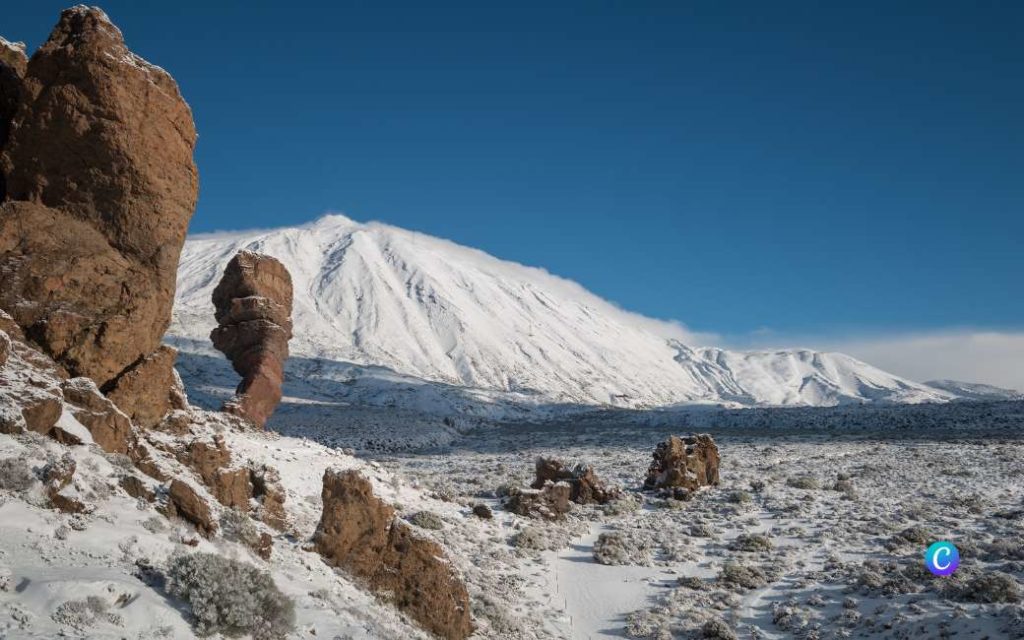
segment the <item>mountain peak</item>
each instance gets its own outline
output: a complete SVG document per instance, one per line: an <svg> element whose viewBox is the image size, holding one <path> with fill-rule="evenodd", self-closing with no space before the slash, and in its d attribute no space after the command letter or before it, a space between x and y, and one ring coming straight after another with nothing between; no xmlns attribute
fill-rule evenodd
<svg viewBox="0 0 1024 640"><path fill-rule="evenodd" d="M526 394L549 402L646 408L692 403L726 403L740 405L821 405L873 401L919 402L949 400L950 394L894 376L844 355L801 350L738 352L708 347L691 347L685 328L622 310L569 280L434 237L378 223L360 223L332 213L297 228L195 236L186 243L179 272L178 297L171 334L201 344L215 323L209 295L226 263L240 250L250 249L277 257L294 276L295 294L293 354L312 360L380 367L418 380L489 392Z"/></svg>

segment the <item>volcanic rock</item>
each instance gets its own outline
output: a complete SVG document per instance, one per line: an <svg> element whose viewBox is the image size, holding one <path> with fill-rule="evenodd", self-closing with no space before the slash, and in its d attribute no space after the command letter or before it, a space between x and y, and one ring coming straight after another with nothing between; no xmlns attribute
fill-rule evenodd
<svg viewBox="0 0 1024 640"><path fill-rule="evenodd" d="M258 504L255 515L260 520L269 526L279 531L284 531L288 523L285 509L286 495L284 488L280 481L280 473L274 468L268 465L263 465L251 470L251 479L253 486L253 497L257 500Z"/></svg>
<svg viewBox="0 0 1024 640"><path fill-rule="evenodd" d="M216 348L225 354L242 379L233 398L223 408L262 427L280 402L284 363L288 356L288 342L292 334L292 284L290 275L284 265L272 257L249 251L240 251L229 263L212 296L218 327L212 331L211 338Z"/></svg>
<svg viewBox="0 0 1024 640"><path fill-rule="evenodd" d="M187 401L181 380L174 368L177 353L175 349L162 344L156 351L145 357L114 381L107 396L138 425L145 428L152 428L159 424L165 415L176 409L183 409L187 407Z"/></svg>
<svg viewBox="0 0 1024 640"><path fill-rule="evenodd" d="M20 99L0 161L0 171L6 176L6 201L0 208L0 302L33 341L74 375L91 377L102 388L157 349L170 320L178 259L197 196L197 172L192 157L196 137L190 111L170 75L127 50L120 32L99 9L78 6L64 11L49 38L26 64Z"/></svg>
<svg viewBox="0 0 1024 640"><path fill-rule="evenodd" d="M539 457L536 462L536 477L531 487L535 489L542 489L547 482L555 483L564 481L571 487L570 500L579 504L605 504L619 496L619 489L606 487L604 483L597 477L593 467L580 464L571 468L559 459Z"/></svg>
<svg viewBox="0 0 1024 640"><path fill-rule="evenodd" d="M717 446L711 436L706 434L684 437L672 436L657 446L644 483L644 489L681 488L691 492L703 487L719 484L719 472L720 458Z"/></svg>
<svg viewBox="0 0 1024 640"><path fill-rule="evenodd" d="M323 515L314 537L315 548L329 563L342 568L367 581L373 591L389 593L397 606L429 631L445 639L460 640L469 636L473 631L467 590L445 558L444 550L436 542L416 536L411 527L395 519L395 510L374 495L370 482L355 471L339 471L328 469L324 475L323 498Z"/></svg>
<svg viewBox="0 0 1024 640"><path fill-rule="evenodd" d="M22 96L23 77L25 73L28 61L25 53L25 45L21 43L11 43L0 37L0 150L7 142L11 122L21 102ZM4 172L0 169L0 202L4 199L6 191L6 181Z"/></svg>
<svg viewBox="0 0 1024 640"><path fill-rule="evenodd" d="M210 537L216 532L217 526L207 502L187 483L175 478L171 483L168 495L168 502L164 508L164 513L169 517L179 517L193 524L204 537Z"/></svg>
<svg viewBox="0 0 1024 640"><path fill-rule="evenodd" d="M567 482L555 482L547 481L540 489L514 490L505 501L504 506L506 510L521 516L551 520L562 519L570 509L570 497L573 490Z"/></svg>
<svg viewBox="0 0 1024 640"><path fill-rule="evenodd" d="M73 416L88 429L96 443L106 452L127 454L134 444L135 436L130 420L115 404L101 394L95 383L88 378L80 377L64 381L62 388L64 397Z"/></svg>

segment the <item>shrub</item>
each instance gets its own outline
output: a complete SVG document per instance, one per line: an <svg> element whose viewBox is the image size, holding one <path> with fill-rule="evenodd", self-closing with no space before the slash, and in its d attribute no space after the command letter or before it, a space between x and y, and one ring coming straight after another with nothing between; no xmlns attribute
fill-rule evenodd
<svg viewBox="0 0 1024 640"><path fill-rule="evenodd" d="M0 461L0 489L16 492L27 490L32 486L36 479L27 462L21 458L5 458Z"/></svg>
<svg viewBox="0 0 1024 640"><path fill-rule="evenodd" d="M185 601L190 605L197 631L202 634L221 633L228 636L250 634L254 640L274 640L285 637L295 625L294 602L279 591L270 575L250 565L208 553L196 553L189 555L177 555L170 558L166 578L166 589L172 595Z"/></svg>
<svg viewBox="0 0 1024 640"><path fill-rule="evenodd" d="M767 535L761 534L740 534L730 545L730 549L751 552L760 552L772 550L771 540Z"/></svg>
<svg viewBox="0 0 1024 640"><path fill-rule="evenodd" d="M513 546L519 548L537 550L547 550L550 546L550 542L544 531L536 527L528 526L513 536L512 541Z"/></svg>
<svg viewBox="0 0 1024 640"><path fill-rule="evenodd" d="M743 565L731 562L724 565L719 577L720 581L733 586L748 589L752 589L761 587L767 585L767 576L759 567Z"/></svg>
<svg viewBox="0 0 1024 640"><path fill-rule="evenodd" d="M702 635L704 638L721 640L737 640L737 635L726 622L719 618L710 618L702 627Z"/></svg>
<svg viewBox="0 0 1024 640"><path fill-rule="evenodd" d="M441 530L443 527L443 522L438 514L428 511L419 511L412 515L408 520L414 525L421 528L431 530Z"/></svg>
<svg viewBox="0 0 1024 640"><path fill-rule="evenodd" d="M220 515L220 524L223 536L229 540L241 543L254 549L259 548L261 532L251 518L237 509L227 509Z"/></svg>
<svg viewBox="0 0 1024 640"><path fill-rule="evenodd" d="M821 488L820 482L812 476L793 476L788 478L787 479L786 484L790 487L807 490L816 490Z"/></svg>
<svg viewBox="0 0 1024 640"><path fill-rule="evenodd" d="M963 590L962 598L968 600L987 603L1011 603L1020 601L1022 598L1020 585L1012 575L999 571L982 574L970 581Z"/></svg>
<svg viewBox="0 0 1024 640"><path fill-rule="evenodd" d="M749 492L742 490L737 490L729 494L728 498L729 502L736 504L747 504L752 502L752 497Z"/></svg>

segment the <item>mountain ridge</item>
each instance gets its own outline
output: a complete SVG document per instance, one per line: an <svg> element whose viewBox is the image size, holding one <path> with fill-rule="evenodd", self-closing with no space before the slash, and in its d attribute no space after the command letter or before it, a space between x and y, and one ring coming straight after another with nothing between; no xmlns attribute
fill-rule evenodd
<svg viewBox="0 0 1024 640"><path fill-rule="evenodd" d="M214 324L210 293L228 260L241 248L266 253L280 259L294 276L295 296L293 354L308 358L381 367L426 381L490 391L538 395L552 402L637 408L665 407L687 404L724 404L740 406L806 405L813 406L863 402L944 402L954 395L889 374L846 355L802 349L742 352L686 344L695 337L680 325L648 318L616 307L577 284L541 269L503 260L453 242L375 222L361 224L341 215L328 215L298 227L195 235L187 239L179 270L177 300L170 335L194 345L203 342Z"/></svg>

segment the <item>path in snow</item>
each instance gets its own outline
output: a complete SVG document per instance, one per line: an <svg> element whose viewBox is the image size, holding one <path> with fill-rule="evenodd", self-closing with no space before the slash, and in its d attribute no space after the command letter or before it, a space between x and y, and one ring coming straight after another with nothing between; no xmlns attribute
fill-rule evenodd
<svg viewBox="0 0 1024 640"><path fill-rule="evenodd" d="M555 556L555 573L558 592L565 599L566 609L571 619L574 639L625 638L626 615L634 611L650 607L654 598L666 584L674 581L675 576L659 567L621 566L610 566L597 563L593 558L593 547L602 529L593 525L590 533L575 542Z"/></svg>

